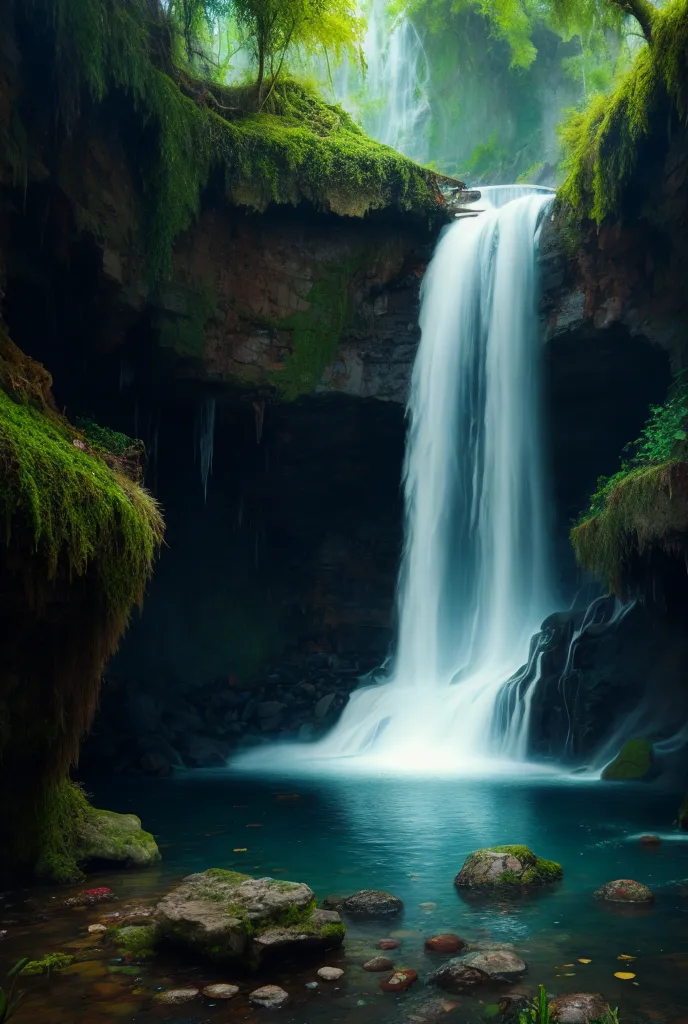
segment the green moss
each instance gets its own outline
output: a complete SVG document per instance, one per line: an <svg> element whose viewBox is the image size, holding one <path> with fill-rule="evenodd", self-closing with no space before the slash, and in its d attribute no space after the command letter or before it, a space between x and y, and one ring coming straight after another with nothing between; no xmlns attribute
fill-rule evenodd
<svg viewBox="0 0 688 1024"><path fill-rule="evenodd" d="M204 872L207 876L227 883L231 885L236 885L247 880L252 876L226 869L216 868L212 868Z"/></svg>
<svg viewBox="0 0 688 1024"><path fill-rule="evenodd" d="M345 936L346 932L346 925L342 922L327 923L320 929L320 937L325 940L338 941L342 940Z"/></svg>
<svg viewBox="0 0 688 1024"><path fill-rule="evenodd" d="M78 882L84 877L78 863L79 834L88 813L89 806L83 791L76 785L65 779L52 784L42 796L31 817L31 826L22 841L27 853L20 849L18 859L22 861L33 861L37 877L63 884Z"/></svg>
<svg viewBox="0 0 688 1024"><path fill-rule="evenodd" d="M123 952L141 959L151 958L154 954L157 941L156 930L154 926L132 926L123 927L116 930L115 938L118 946Z"/></svg>
<svg viewBox="0 0 688 1024"><path fill-rule="evenodd" d="M147 866L160 860L160 855L156 842L152 835L142 829L140 819L132 814L123 814L87 806L79 828L77 853L81 861L102 860L134 866Z"/></svg>
<svg viewBox="0 0 688 1024"><path fill-rule="evenodd" d="M495 852L508 854L515 857L521 862L524 867L534 865L536 861L536 857L528 847L522 844L513 844L490 848Z"/></svg>
<svg viewBox="0 0 688 1024"><path fill-rule="evenodd" d="M608 781L619 781L645 778L649 773L652 767L652 744L649 740L642 738L636 738L627 741L612 762L605 767L601 775L602 779Z"/></svg>
<svg viewBox="0 0 688 1024"><path fill-rule="evenodd" d="M23 968L21 973L29 975L48 974L61 970L71 965L74 961L74 956L60 953L51 953L38 960L31 961Z"/></svg>
<svg viewBox="0 0 688 1024"><path fill-rule="evenodd" d="M564 170L567 176L559 191L559 198L579 215L594 219L598 223L620 212L625 194L637 165L641 143L648 138L656 123L656 113L667 98L683 122L688 111L688 0L670 0L663 9L655 11L651 44L638 53L631 69L622 76L612 94L595 96L585 111L572 113L560 131L565 152Z"/></svg>
<svg viewBox="0 0 688 1024"><path fill-rule="evenodd" d="M141 599L162 534L162 519L154 499L132 481L113 472L103 461L74 445L75 435L64 422L27 404L21 404L0 389L0 517L6 545L27 537L44 563L47 579L54 579L60 571L76 577L95 570L101 579L103 597L115 618Z"/></svg>
<svg viewBox="0 0 688 1024"><path fill-rule="evenodd" d="M546 882L552 882L560 880L563 876L563 868L559 863L543 858L536 858L535 870L542 880Z"/></svg>
<svg viewBox="0 0 688 1024"><path fill-rule="evenodd" d="M496 885L518 885L522 884L522 878L513 871L507 871L500 873L496 880ZM533 871L527 872L534 875ZM524 872L523 881L525 881L525 874Z"/></svg>
<svg viewBox="0 0 688 1024"><path fill-rule="evenodd" d="M131 0L125 6L117 0L35 0L45 11L45 25L54 35L59 107L68 124L77 117L85 97L100 103L110 94L124 95L131 104L144 136L136 151L145 200L144 244L151 281L169 271L173 244L179 233L187 228L198 211L202 191L217 171L230 201L262 211L269 203L296 204L304 200L341 215L362 216L370 210L387 207L426 213L438 210L436 175L366 136L343 110L325 103L307 89L288 81L279 82L272 92L268 110L241 116L248 90L223 88L191 79L168 61L165 73L152 62L151 32L161 33L148 23L149 7L143 0ZM221 107L228 111L228 120L214 112Z"/></svg>

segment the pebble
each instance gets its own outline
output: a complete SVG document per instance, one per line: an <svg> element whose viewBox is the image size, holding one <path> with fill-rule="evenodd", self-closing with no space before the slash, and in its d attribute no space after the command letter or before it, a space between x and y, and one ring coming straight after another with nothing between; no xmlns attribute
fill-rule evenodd
<svg viewBox="0 0 688 1024"><path fill-rule="evenodd" d="M381 981L380 988L385 992L403 992L413 985L418 978L418 973L414 970L407 969L395 971L388 979Z"/></svg>
<svg viewBox="0 0 688 1024"><path fill-rule="evenodd" d="M161 992L154 997L160 1003L175 1005L191 1001L199 995L199 990L196 988L184 988L182 989L172 989Z"/></svg>
<svg viewBox="0 0 688 1024"><path fill-rule="evenodd" d="M278 986L272 985L267 985L255 990L249 994L249 1002L253 1005L269 1009L275 1009L279 1008L285 1004L289 997L287 992Z"/></svg>
<svg viewBox="0 0 688 1024"><path fill-rule="evenodd" d="M368 961L361 966L364 971L375 972L389 971L394 969L394 963L386 957L378 956Z"/></svg>
<svg viewBox="0 0 688 1024"><path fill-rule="evenodd" d="M306 983L305 987L308 989L313 990L317 989L319 987L317 982L314 981Z"/></svg>
<svg viewBox="0 0 688 1024"><path fill-rule="evenodd" d="M323 980L330 982L339 980L344 975L344 971L340 968L328 967L321 967L317 972L318 976Z"/></svg>
<svg viewBox="0 0 688 1024"><path fill-rule="evenodd" d="M400 947L401 943L398 939L393 939L389 938L380 940L377 945L379 949L388 951Z"/></svg>
<svg viewBox="0 0 688 1024"><path fill-rule="evenodd" d="M102 924L93 924L87 927L90 934L94 934L106 932L107 930L106 926Z"/></svg>
<svg viewBox="0 0 688 1024"><path fill-rule="evenodd" d="M206 997L212 999L230 999L237 995L239 991L239 987L231 984L218 983L209 985L202 989L202 994Z"/></svg>
<svg viewBox="0 0 688 1024"><path fill-rule="evenodd" d="M430 952L436 952L446 954L458 952L463 949L466 945L463 939L454 934L442 934L427 939L424 944L426 950Z"/></svg>

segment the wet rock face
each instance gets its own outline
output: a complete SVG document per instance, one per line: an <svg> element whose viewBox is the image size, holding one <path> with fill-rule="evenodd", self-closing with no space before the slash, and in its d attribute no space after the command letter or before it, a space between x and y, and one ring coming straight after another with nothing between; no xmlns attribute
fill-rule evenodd
<svg viewBox="0 0 688 1024"><path fill-rule="evenodd" d="M651 903L655 899L650 887L631 879L619 879L607 883L593 893L596 899L618 903Z"/></svg>
<svg viewBox="0 0 688 1024"><path fill-rule="evenodd" d="M555 998L550 1004L550 1011L551 1019L559 1024L589 1024L593 1021L604 1020L607 1014L607 1005L599 994L581 993L575 993Z"/></svg>
<svg viewBox="0 0 688 1024"><path fill-rule="evenodd" d="M608 781L618 781L644 779L650 775L653 766L652 743L645 739L632 739L627 741L614 759L602 770L601 779Z"/></svg>
<svg viewBox="0 0 688 1024"><path fill-rule="evenodd" d="M539 886L557 881L564 875L561 866L555 862L536 857L528 847L516 845L479 850L469 856L455 879L456 888L487 888L511 886L520 887Z"/></svg>
<svg viewBox="0 0 688 1024"><path fill-rule="evenodd" d="M290 954L300 949L325 949L341 944L345 931L337 913L316 910L313 892L306 884L277 881L269 878L255 879L218 868L188 877L159 903L155 915L158 933L162 937L172 940L216 961L233 960L255 967L268 957Z"/></svg>
<svg viewBox="0 0 688 1024"><path fill-rule="evenodd" d="M448 992L459 993L492 983L512 983L518 981L527 970L527 965L513 952L506 950L494 950L482 952L473 952L451 960L438 969L430 978L430 982Z"/></svg>

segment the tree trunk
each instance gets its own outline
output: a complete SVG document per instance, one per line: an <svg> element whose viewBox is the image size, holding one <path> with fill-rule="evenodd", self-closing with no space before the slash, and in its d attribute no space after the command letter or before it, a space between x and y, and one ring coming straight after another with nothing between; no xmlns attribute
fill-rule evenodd
<svg viewBox="0 0 688 1024"><path fill-rule="evenodd" d="M636 19L647 41L651 43L655 15L656 10L650 0L610 0L613 4Z"/></svg>

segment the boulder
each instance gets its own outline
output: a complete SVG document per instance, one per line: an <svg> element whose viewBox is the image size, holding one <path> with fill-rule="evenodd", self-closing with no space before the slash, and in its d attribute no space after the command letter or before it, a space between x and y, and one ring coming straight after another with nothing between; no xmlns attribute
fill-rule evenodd
<svg viewBox="0 0 688 1024"><path fill-rule="evenodd" d="M172 989L159 993L155 997L156 1001L168 1005L179 1005L191 1001L199 995L199 990L196 988L182 988L180 989Z"/></svg>
<svg viewBox="0 0 688 1024"><path fill-rule="evenodd" d="M429 978L430 982L448 992L459 993L492 983L513 983L519 980L527 969L527 965L515 954L508 950L493 950L481 952L472 952L453 959L443 965Z"/></svg>
<svg viewBox="0 0 688 1024"><path fill-rule="evenodd" d="M287 992L278 986L272 985L267 985L255 990L249 994L249 1002L253 1005L268 1009L278 1009L287 1002L289 997Z"/></svg>
<svg viewBox="0 0 688 1024"><path fill-rule="evenodd" d="M650 775L653 765L652 745L649 740L640 738L627 740L617 755L602 771L601 778L606 781L638 780L646 778Z"/></svg>
<svg viewBox="0 0 688 1024"><path fill-rule="evenodd" d="M403 902L394 896L382 891L362 890L343 900L340 904L341 909L352 917L360 919L387 919L399 916L403 910ZM328 906L332 905L331 899L327 901Z"/></svg>
<svg viewBox="0 0 688 1024"><path fill-rule="evenodd" d="M258 879L223 869L212 869L187 877L158 904L155 916L160 936L185 946L216 961L235 961L254 968L268 958L308 950L320 951L341 945L346 930L337 912L316 910L313 891L305 884L265 878Z"/></svg>
<svg viewBox="0 0 688 1024"><path fill-rule="evenodd" d="M551 1020L560 1024L591 1024L591 1022L605 1020L609 1014L607 1005L599 994L581 993L573 993L556 998L549 1004Z"/></svg>
<svg viewBox="0 0 688 1024"><path fill-rule="evenodd" d="M458 936L453 934L443 934L426 939L424 945L426 951L447 954L457 953L466 948L466 942Z"/></svg>
<svg viewBox="0 0 688 1024"><path fill-rule="evenodd" d="M629 879L619 879L607 883L594 892L594 898L617 903L650 903L655 899L651 890L645 884Z"/></svg>
<svg viewBox="0 0 688 1024"><path fill-rule="evenodd" d="M561 879L563 875L562 867L558 863L537 857L526 845L507 845L482 849L470 854L454 881L457 888L487 888L511 886L525 888L552 883Z"/></svg>
<svg viewBox="0 0 688 1024"><path fill-rule="evenodd" d="M394 962L387 958L382 956L376 956L362 965L362 969L369 972L381 972L394 970Z"/></svg>
<svg viewBox="0 0 688 1024"><path fill-rule="evenodd" d="M79 862L84 863L95 860L104 861L132 867L145 867L160 861L161 857L156 842L152 835L142 829L140 819L132 814L121 814L89 807L87 813L79 829L77 856Z"/></svg>

